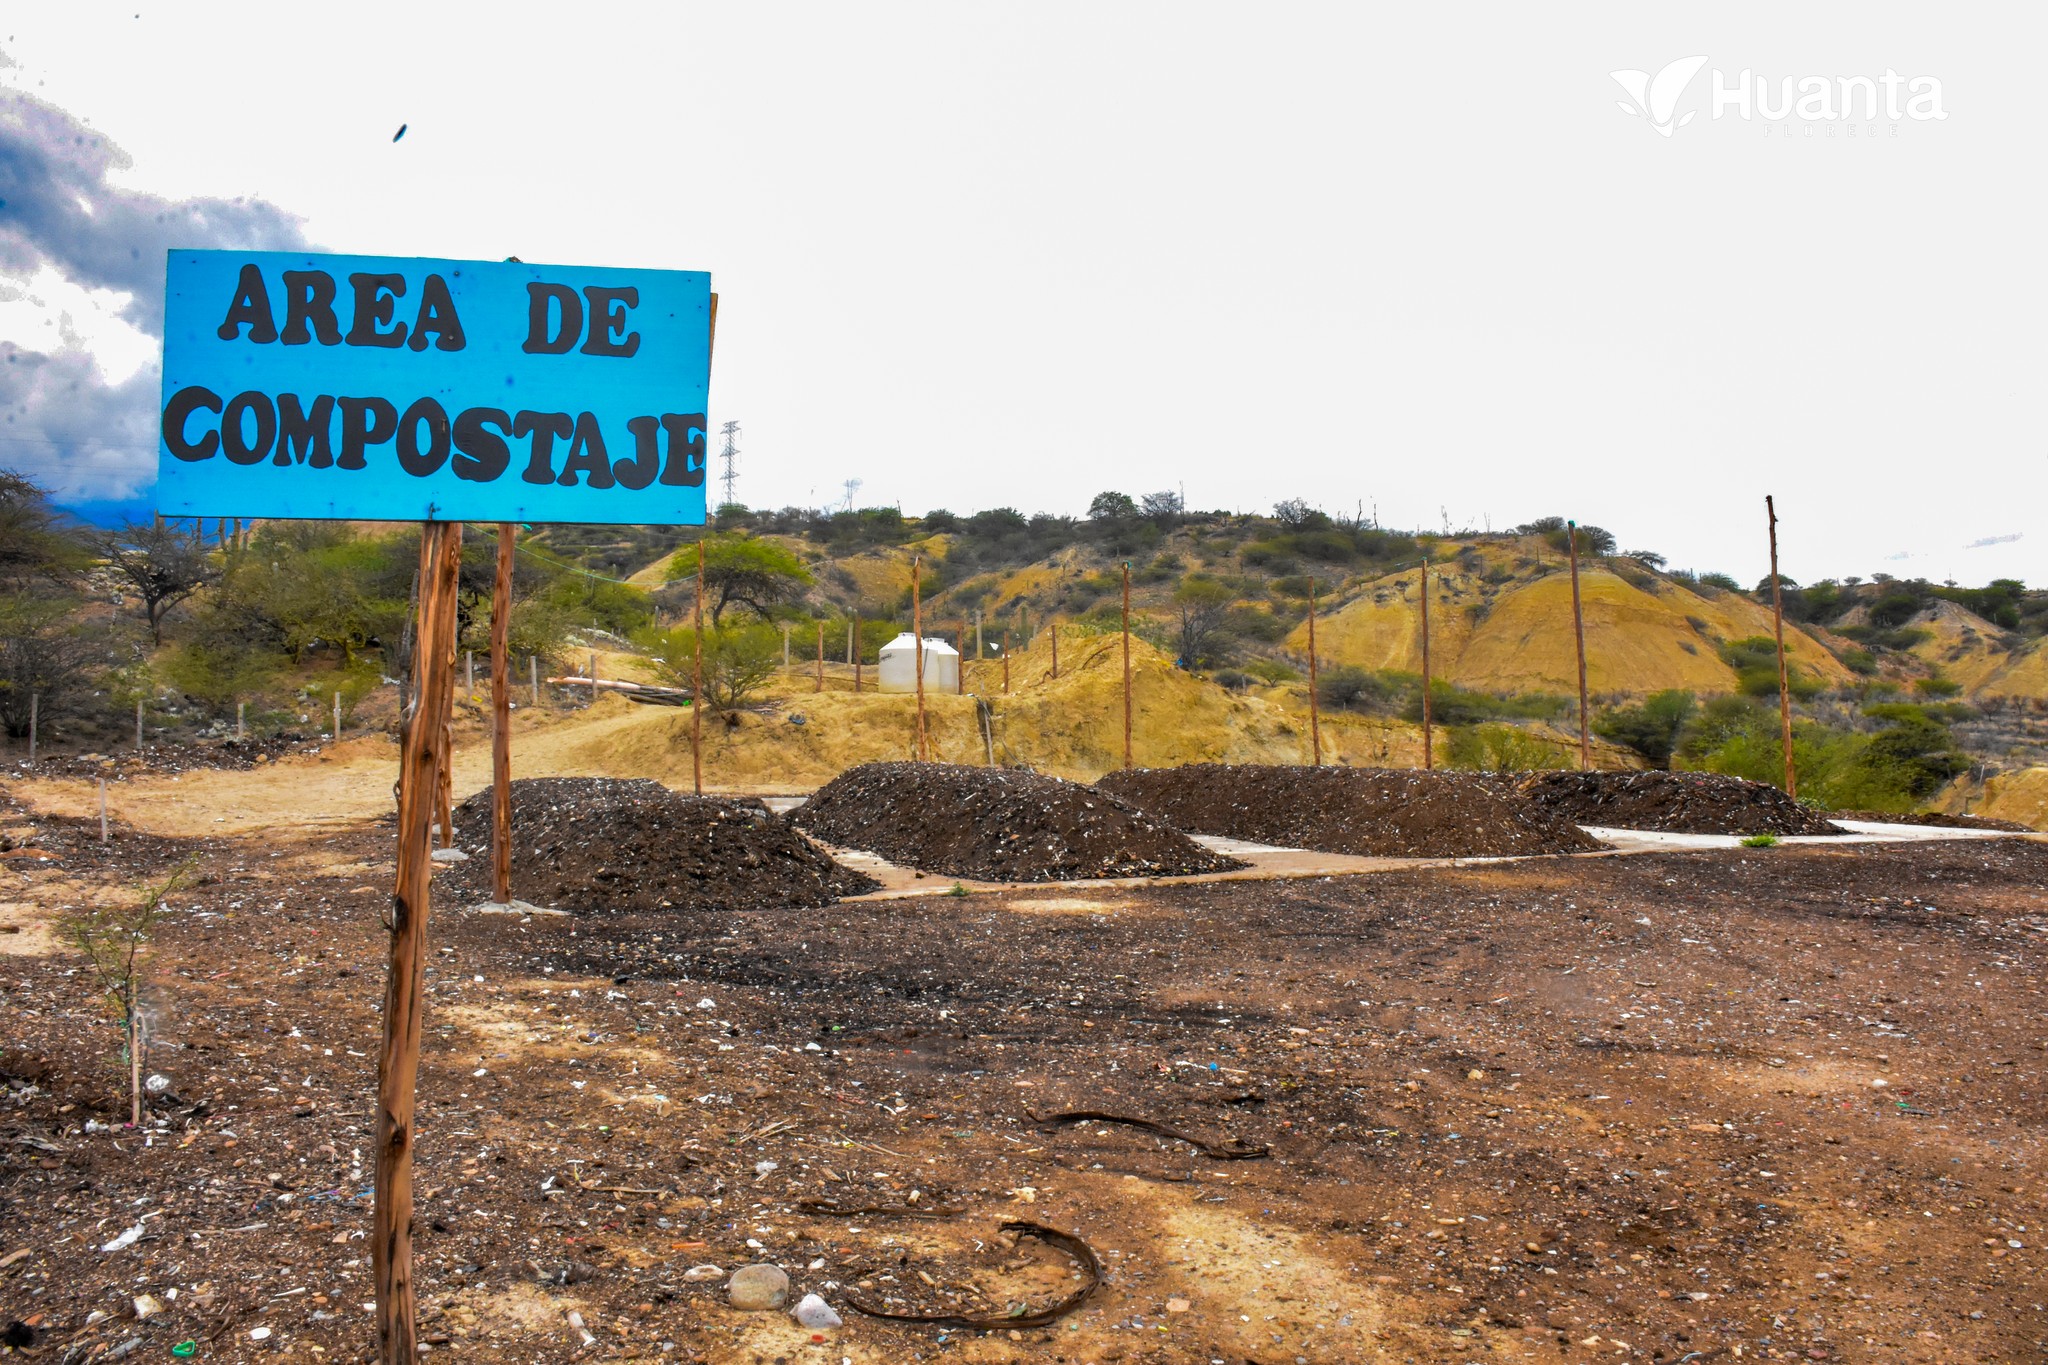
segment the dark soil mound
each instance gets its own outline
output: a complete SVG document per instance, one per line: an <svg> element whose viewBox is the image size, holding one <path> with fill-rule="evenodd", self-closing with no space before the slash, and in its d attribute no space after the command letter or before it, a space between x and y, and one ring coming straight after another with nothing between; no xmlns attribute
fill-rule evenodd
<svg viewBox="0 0 2048 1365"><path fill-rule="evenodd" d="M1096 785L1181 828L1271 845L1366 856L1489 856L1590 851L1603 846L1568 822L1519 800L1497 782L1477 775L1400 770L1204 764L1108 774Z"/></svg>
<svg viewBox="0 0 2048 1365"><path fill-rule="evenodd" d="M1817 812L1798 803L1776 787L1721 774L1647 771L1643 772L1557 772L1534 775L1520 783L1521 792L1532 804L1580 824L1639 830L1715 834L1832 835L1844 832Z"/></svg>
<svg viewBox="0 0 2048 1365"><path fill-rule="evenodd" d="M790 817L805 830L830 843L871 851L897 864L979 880L1020 882L1115 877L1185 875L1229 870L1245 864L1212 852L1111 795L1053 777L1012 770L940 764L870 763L849 770L822 788Z"/></svg>
<svg viewBox="0 0 2048 1365"><path fill-rule="evenodd" d="M2021 833L2035 832L2031 827L2017 822L1986 817L1935 812L1901 813L1841 810L1828 812L1833 819L1958 829L1973 829Z"/></svg>
<svg viewBox="0 0 2048 1365"><path fill-rule="evenodd" d="M684 796L648 780L554 778L516 780L512 785L512 886L515 897L540 905L585 913L764 909L820 906L877 888L877 883L836 863L758 801ZM491 891L490 844L492 793L487 787L454 808L459 845L472 856L436 877L469 900L487 899Z"/></svg>

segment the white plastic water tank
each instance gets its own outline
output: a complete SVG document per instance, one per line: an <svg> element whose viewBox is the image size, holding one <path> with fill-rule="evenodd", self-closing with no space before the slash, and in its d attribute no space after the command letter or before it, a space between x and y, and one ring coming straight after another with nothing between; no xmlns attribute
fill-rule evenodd
<svg viewBox="0 0 2048 1365"><path fill-rule="evenodd" d="M913 692L918 684L916 678L918 639L911 632L904 632L879 650L879 687L882 692ZM960 655L942 640L926 637L923 642L924 656L924 686L927 692L955 693L959 685Z"/></svg>

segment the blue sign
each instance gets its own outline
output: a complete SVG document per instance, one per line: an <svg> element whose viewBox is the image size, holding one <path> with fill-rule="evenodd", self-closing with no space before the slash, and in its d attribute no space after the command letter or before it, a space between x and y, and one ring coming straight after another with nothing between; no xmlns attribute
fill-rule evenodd
<svg viewBox="0 0 2048 1365"><path fill-rule="evenodd" d="M704 523L711 301L709 274L427 259L173 250L168 260L158 507L165 516L678 524Z"/></svg>

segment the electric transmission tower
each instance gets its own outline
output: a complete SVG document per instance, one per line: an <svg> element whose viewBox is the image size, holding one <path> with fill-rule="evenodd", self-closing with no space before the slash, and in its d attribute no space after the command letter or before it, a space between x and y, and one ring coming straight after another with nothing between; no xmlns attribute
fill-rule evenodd
<svg viewBox="0 0 2048 1365"><path fill-rule="evenodd" d="M724 442L720 455L723 462L723 472L720 479L723 489L722 505L736 505L737 460L739 453L736 439L740 429L738 421L727 420L721 428Z"/></svg>

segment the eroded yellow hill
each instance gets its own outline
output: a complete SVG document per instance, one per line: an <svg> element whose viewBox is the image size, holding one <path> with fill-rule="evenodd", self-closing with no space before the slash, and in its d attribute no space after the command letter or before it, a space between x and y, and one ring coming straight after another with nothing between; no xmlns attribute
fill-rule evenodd
<svg viewBox="0 0 2048 1365"><path fill-rule="evenodd" d="M1704 694L1735 691L1737 675L1716 652L1720 642L1771 634L1769 611L1738 593L1707 596L1663 580L1646 590L1603 567L1581 568L1589 689L1599 695L1639 695L1676 687ZM1497 584L1454 570L1431 574L1431 645L1433 674L1466 689L1493 693L1576 692L1577 676L1569 575L1553 571L1528 581ZM1320 653L1332 663L1420 671L1419 574L1411 570L1366 584L1318 627ZM1846 684L1854 676L1817 639L1788 625L1788 652L1794 666L1830 685ZM1288 636L1290 649L1306 651L1305 626Z"/></svg>

